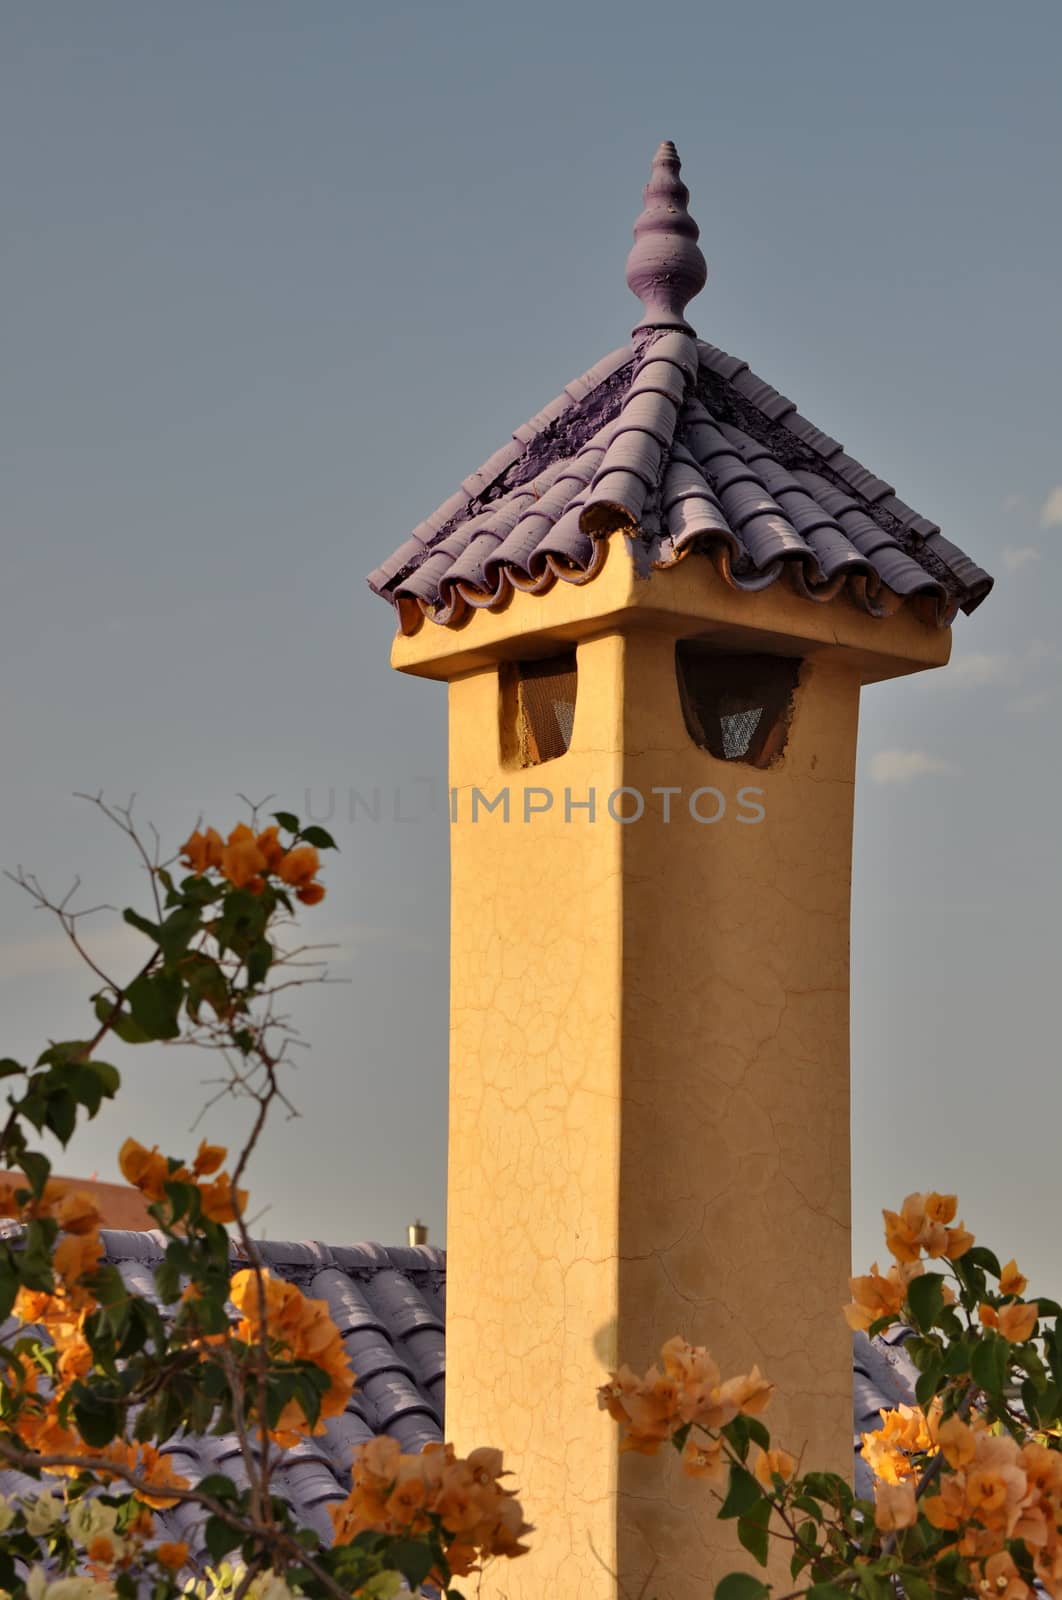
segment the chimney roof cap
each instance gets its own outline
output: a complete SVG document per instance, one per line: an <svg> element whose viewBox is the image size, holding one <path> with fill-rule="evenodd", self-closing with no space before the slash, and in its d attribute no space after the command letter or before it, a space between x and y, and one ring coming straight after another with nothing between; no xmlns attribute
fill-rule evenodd
<svg viewBox="0 0 1062 1600"><path fill-rule="evenodd" d="M726 584L751 593L783 580L810 601L844 597L874 616L885 617L914 599L941 627L978 606L993 587L992 578L927 520L738 358L695 336L684 311L708 277L674 143L665 140L657 149L627 264L627 283L643 301L644 313L630 344L616 349L568 385L459 486L368 579L371 589L397 606L402 632L414 633L426 619L443 626L461 624L475 609L504 607L515 588L541 593L558 581L584 583L596 575L608 537L622 532L641 571L669 568L694 550L710 557Z"/></svg>

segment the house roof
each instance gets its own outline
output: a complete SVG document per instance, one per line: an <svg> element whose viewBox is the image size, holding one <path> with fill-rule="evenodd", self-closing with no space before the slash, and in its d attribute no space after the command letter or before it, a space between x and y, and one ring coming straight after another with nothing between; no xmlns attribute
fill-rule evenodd
<svg viewBox="0 0 1062 1600"><path fill-rule="evenodd" d="M409 1454L443 1437L445 1352L445 1252L432 1246L387 1247L372 1243L344 1247L263 1241L258 1246L267 1270L327 1302L358 1380L345 1414L327 1420L324 1433L278 1454L272 1490L286 1499L297 1517L328 1539L332 1534L326 1507L347 1494L352 1449L375 1435L390 1433ZM879 1409L914 1402L915 1369L902 1348L908 1330L895 1330L871 1343L863 1333L854 1334L854 1439L857 1491L869 1494L871 1478L859 1455L861 1434L879 1426ZM165 1242L161 1233L101 1229L107 1263L117 1266L131 1292L158 1302L152 1273L162 1259ZM161 1448L180 1474L192 1482L220 1470L242 1485L247 1480L236 1435L217 1438L180 1435ZM185 1540L202 1559L199 1515L192 1505L181 1505L158 1515L163 1537ZM0 1470L0 1495L39 1494L41 1483L11 1469ZM465 1440L462 1448L496 1441ZM233 1270L247 1263L234 1253ZM0 1339L10 1336L11 1326L0 1330Z"/></svg>
<svg viewBox="0 0 1062 1600"><path fill-rule="evenodd" d="M418 1453L425 1444L443 1439L445 1260L443 1252L433 1246L387 1247L372 1243L330 1248L320 1243L258 1243L264 1266L275 1276L295 1283L309 1296L326 1301L358 1380L345 1414L327 1420L324 1433L277 1454L278 1466L272 1477L273 1491L287 1500L298 1517L326 1538L333 1531L325 1507L348 1493L353 1448L380 1433L395 1436L406 1453ZM117 1266L130 1291L158 1303L152 1271L163 1260L166 1239L159 1233L102 1229L106 1262ZM242 1485L247 1481L236 1435L217 1438L180 1436L162 1447L177 1472L192 1482L220 1470ZM188 1540L194 1553L200 1546L197 1509L186 1504L159 1515L165 1537ZM0 1470L0 1495L39 1493L40 1484L13 1470ZM233 1271L247 1264L234 1253Z"/></svg>
<svg viewBox="0 0 1062 1600"><path fill-rule="evenodd" d="M994 581L931 522L900 499L891 485L865 468L741 360L696 337L684 309L708 276L674 144L665 141L657 151L627 266L627 283L642 300L644 314L631 343L605 357L522 426L368 578L372 590L396 604L403 632L414 632L426 618L443 626L457 623L477 608L501 608L516 589L541 593L557 582L586 583L601 565L604 540L621 533L641 571L668 568L695 551L710 558L726 584L752 592L783 580L808 600L826 602L842 596L878 617L915 602L941 627L981 603Z"/></svg>

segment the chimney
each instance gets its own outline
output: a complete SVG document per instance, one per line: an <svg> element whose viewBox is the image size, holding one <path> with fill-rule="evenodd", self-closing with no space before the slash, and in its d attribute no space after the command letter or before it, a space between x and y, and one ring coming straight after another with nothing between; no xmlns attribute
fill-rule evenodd
<svg viewBox="0 0 1062 1600"><path fill-rule="evenodd" d="M974 563L741 362L693 336L685 308L707 276L673 144L657 151L627 275L644 308L632 342L601 361L515 434L369 580L398 610L395 668L449 684L452 883L446 1432L460 1450L500 1445L536 1531L529 1556L485 1578L484 1595L707 1600L738 1546L697 1483L682 1477L676 1459L618 1455L616 1425L595 1408L594 1389L619 1359L641 1368L676 1331L710 1347L726 1372L760 1366L779 1388L771 1419L781 1442L808 1461L846 1473L852 1466L851 1346L842 1318L849 1259L849 898L857 723L862 685L945 664L956 609L973 610L992 584Z"/></svg>
<svg viewBox="0 0 1062 1600"><path fill-rule="evenodd" d="M428 1227L418 1219L409 1225L407 1229L408 1243L411 1247L426 1245L428 1241Z"/></svg>

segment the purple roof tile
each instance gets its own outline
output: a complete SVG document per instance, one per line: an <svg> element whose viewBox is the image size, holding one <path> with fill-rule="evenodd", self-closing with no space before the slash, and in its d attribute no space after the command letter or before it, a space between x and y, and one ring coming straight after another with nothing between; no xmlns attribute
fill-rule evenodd
<svg viewBox="0 0 1062 1600"><path fill-rule="evenodd" d="M858 462L743 361L696 337L685 318L686 306L708 275L674 146L667 142L657 150L627 269L628 282L645 307L632 345L617 349L568 386L524 425L369 577L370 587L397 606L402 631L414 631L426 618L443 626L460 621L469 608L502 606L513 588L541 592L557 581L586 582L600 566L599 542L618 532L650 553L642 568L665 568L695 548L711 558L727 584L754 591L780 580L811 601L839 597L882 617L916 596L940 626L981 603L993 585L988 574L896 495L891 485Z"/></svg>

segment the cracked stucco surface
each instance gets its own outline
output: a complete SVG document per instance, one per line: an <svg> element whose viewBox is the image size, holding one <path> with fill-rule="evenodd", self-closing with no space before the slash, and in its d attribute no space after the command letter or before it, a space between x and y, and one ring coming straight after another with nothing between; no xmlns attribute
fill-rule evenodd
<svg viewBox="0 0 1062 1600"><path fill-rule="evenodd" d="M595 1405L594 1390L617 1359L643 1368L673 1332L710 1345L726 1373L759 1364L779 1386L771 1420L777 1439L815 1464L851 1471L851 1341L840 1314L849 1268L849 888L859 682L943 661L948 649L909 622L879 624L804 664L785 756L767 772L717 760L691 744L682 718L674 669L674 638L695 631L696 608L670 615L655 583L649 609L598 622L618 630L594 636L579 590L538 598L535 619L578 639L578 693L571 749L556 761L515 773L499 762L497 670L466 657L396 646L396 664L437 677L465 665L450 684L451 783L458 791L458 820L452 828L452 941L447 1434L462 1451L490 1442L503 1447L535 1532L530 1555L487 1574L484 1596L609 1600L621 1593L663 1600L706 1600L737 1547L711 1514L704 1485L683 1478L673 1457L618 1456L616 1427ZM558 799L549 815L469 814L473 785L492 796L504 785L549 787ZM710 785L728 796L727 817L699 826L679 804L665 826L653 787ZM646 817L624 827L601 815L603 796L624 784L647 795ZM739 825L734 800L743 784L763 789L764 822ZM563 790L598 790L599 817L563 817ZM753 649L761 649L775 611L757 595Z"/></svg>

